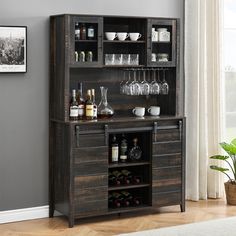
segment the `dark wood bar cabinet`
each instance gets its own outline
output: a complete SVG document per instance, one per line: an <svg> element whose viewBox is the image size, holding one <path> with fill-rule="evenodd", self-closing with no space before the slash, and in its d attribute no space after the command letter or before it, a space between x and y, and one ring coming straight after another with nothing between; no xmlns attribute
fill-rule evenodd
<svg viewBox="0 0 236 236"><path fill-rule="evenodd" d="M185 211L185 119L183 115L183 80L180 76L180 38L179 19L118 16L104 16L74 15L64 14L50 17L50 98L49 179L50 183L49 210L49 216L53 217L55 210L68 217L70 228L74 225L75 219L117 213L122 213L147 209L154 210L161 206L180 205L181 211ZM108 101L116 113L109 119L86 120L70 121L69 108L72 89L76 89L78 82L82 82L84 91L90 88L94 88L96 92L97 104L100 98L100 86L108 87ZM148 76L153 70L161 78L165 72L165 79L170 87L167 95L129 96L120 93L120 87L127 69L131 70L146 70ZM114 134L119 141L124 134L128 141L129 147L134 138L138 138L138 143L142 151L142 158L138 161L128 161L124 163L110 163L110 153L111 139ZM125 169L140 177L140 183L115 186L109 184L109 173L115 170L120 171ZM109 197L113 192L127 191L140 200L138 205L115 207L109 206ZM138 55L138 63L131 65L107 63L106 58L110 54ZM141 34L141 38L136 41L126 40L107 40L104 32L137 32ZM161 113L159 117L147 115L142 118L133 116L131 110L136 106L148 108L152 106L160 106ZM75 28L78 23L83 24L87 27L92 26L94 30L94 39L79 39L75 37ZM164 28L170 33L170 39L166 41L153 41L152 37L153 29ZM92 51L93 60L78 60L75 53L82 51ZM152 55L168 54L168 60L155 60Z"/></svg>

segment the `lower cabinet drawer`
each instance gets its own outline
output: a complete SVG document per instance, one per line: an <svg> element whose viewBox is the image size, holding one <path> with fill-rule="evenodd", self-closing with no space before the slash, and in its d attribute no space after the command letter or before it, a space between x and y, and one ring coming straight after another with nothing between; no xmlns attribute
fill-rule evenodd
<svg viewBox="0 0 236 236"><path fill-rule="evenodd" d="M79 189L79 188L75 190L75 215L78 216L91 216L100 215L106 213L108 210L108 190L106 186L102 187L92 188L83 189Z"/></svg>
<svg viewBox="0 0 236 236"><path fill-rule="evenodd" d="M159 193L157 194L153 193L152 196L152 205L155 206L161 207L162 206L177 205L181 203L181 192L171 192L167 193Z"/></svg>

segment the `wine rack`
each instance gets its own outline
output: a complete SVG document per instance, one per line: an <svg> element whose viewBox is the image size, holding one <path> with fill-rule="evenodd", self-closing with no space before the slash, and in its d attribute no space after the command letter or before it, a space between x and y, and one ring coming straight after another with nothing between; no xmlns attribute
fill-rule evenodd
<svg viewBox="0 0 236 236"><path fill-rule="evenodd" d="M119 194L123 191L127 192L131 194L133 198L140 198L140 203L136 205L131 203L128 207L121 204L121 206L112 207L108 199L109 210L118 212L123 211L129 209L139 208L143 206L151 206L151 188L152 188L150 172L151 168L151 148L147 145L147 141L151 141L152 136L152 132L148 131L136 132L117 132L117 133L113 131L109 136L109 148L110 150L112 145L111 141L114 134L117 138L117 142L120 148L122 137L126 139L128 144L127 153L127 160L125 163L118 161L118 163L112 163L111 160L112 151L109 152L109 164L108 168L109 172L108 191L108 195L110 196L114 193ZM139 141L137 143L142 153L140 160L130 160L130 153L132 152L133 140L135 139ZM124 196L124 201L126 199Z"/></svg>

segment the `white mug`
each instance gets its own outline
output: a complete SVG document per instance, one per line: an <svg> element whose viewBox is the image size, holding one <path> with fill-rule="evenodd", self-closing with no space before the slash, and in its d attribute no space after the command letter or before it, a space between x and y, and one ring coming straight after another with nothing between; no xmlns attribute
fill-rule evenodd
<svg viewBox="0 0 236 236"><path fill-rule="evenodd" d="M129 37L129 34L126 32L118 32L117 34L118 40L123 41Z"/></svg>
<svg viewBox="0 0 236 236"><path fill-rule="evenodd" d="M133 41L137 41L142 35L139 33L129 33L130 40Z"/></svg>
<svg viewBox="0 0 236 236"><path fill-rule="evenodd" d="M114 40L117 36L116 32L105 32L105 37L106 35L107 40Z"/></svg>
<svg viewBox="0 0 236 236"><path fill-rule="evenodd" d="M145 114L145 108L143 107L135 107L132 111L133 114L139 117L143 117Z"/></svg>
<svg viewBox="0 0 236 236"><path fill-rule="evenodd" d="M160 107L158 106L152 106L148 109L148 113L153 116L159 116L160 114Z"/></svg>

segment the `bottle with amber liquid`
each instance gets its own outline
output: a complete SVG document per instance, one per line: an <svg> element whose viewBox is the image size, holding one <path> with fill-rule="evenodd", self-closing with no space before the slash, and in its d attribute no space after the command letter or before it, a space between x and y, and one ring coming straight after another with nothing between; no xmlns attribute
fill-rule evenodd
<svg viewBox="0 0 236 236"><path fill-rule="evenodd" d="M80 29L80 39L82 40L86 40L87 38L87 37L86 34L87 36L86 31L86 27L84 23L82 23Z"/></svg>
<svg viewBox="0 0 236 236"><path fill-rule="evenodd" d="M78 84L77 96L78 108L78 119L80 119L80 120L84 118L85 112L85 102L82 95L82 84L81 82L79 83Z"/></svg>
<svg viewBox="0 0 236 236"><path fill-rule="evenodd" d="M92 89L91 91L92 95L93 109L93 119L97 119L97 106L95 100L95 89Z"/></svg>
<svg viewBox="0 0 236 236"><path fill-rule="evenodd" d="M94 116L93 115L93 108L94 110L93 106L93 103L91 99L91 90L88 90L87 93L87 99L85 105L85 118L88 120L92 120Z"/></svg>

